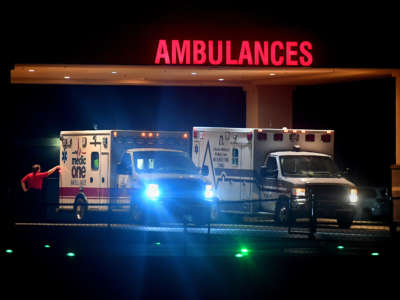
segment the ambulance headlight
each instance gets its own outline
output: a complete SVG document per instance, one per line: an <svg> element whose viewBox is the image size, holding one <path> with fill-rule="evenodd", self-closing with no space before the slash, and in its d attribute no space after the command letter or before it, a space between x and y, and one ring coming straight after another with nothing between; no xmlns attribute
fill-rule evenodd
<svg viewBox="0 0 400 300"><path fill-rule="evenodd" d="M160 195L159 187L158 184L147 184L145 189L145 193L146 197L150 199L150 200L157 201Z"/></svg>
<svg viewBox="0 0 400 300"><path fill-rule="evenodd" d="M297 198L305 198L306 193L305 188L293 188L292 191L292 195Z"/></svg>
<svg viewBox="0 0 400 300"><path fill-rule="evenodd" d="M354 188L352 188L350 189L349 200L351 204L356 204L358 201L358 190Z"/></svg>
<svg viewBox="0 0 400 300"><path fill-rule="evenodd" d="M213 197L214 197L214 193L213 188L211 184L207 184L205 187L205 191L204 196L207 201L212 201Z"/></svg>

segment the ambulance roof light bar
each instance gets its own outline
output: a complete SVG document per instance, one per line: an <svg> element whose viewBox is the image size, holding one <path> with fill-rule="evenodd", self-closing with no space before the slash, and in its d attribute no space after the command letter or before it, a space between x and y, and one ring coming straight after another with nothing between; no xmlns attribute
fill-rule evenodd
<svg viewBox="0 0 400 300"><path fill-rule="evenodd" d="M154 138L158 138L160 137L160 133L158 132L153 132L155 131L150 132L142 131L141 133L137 132L135 133L136 137L138 136L143 139L146 138L150 138L150 139ZM120 135L118 131L112 131L112 137L115 138L123 138L124 136L124 134ZM184 132L181 136L182 139L187 139L190 137L189 134L190 133ZM165 136L165 134L162 136L167 137L168 137L168 132Z"/></svg>

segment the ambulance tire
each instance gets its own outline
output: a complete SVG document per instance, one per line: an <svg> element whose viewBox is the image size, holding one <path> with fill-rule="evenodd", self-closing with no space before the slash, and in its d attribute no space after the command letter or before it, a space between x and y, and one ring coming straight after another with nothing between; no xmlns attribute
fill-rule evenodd
<svg viewBox="0 0 400 300"><path fill-rule="evenodd" d="M220 207L219 208L219 204L217 201L211 205L210 216L210 222L215 223L219 221L221 216Z"/></svg>
<svg viewBox="0 0 400 300"><path fill-rule="evenodd" d="M144 225L146 220L146 213L142 206L139 202L133 201L131 204L130 213L129 211L130 222L132 222L134 224L140 225Z"/></svg>
<svg viewBox="0 0 400 300"><path fill-rule="evenodd" d="M211 221L211 209L212 208L208 207L198 211L198 212L192 215L192 220L195 225L200 225L198 226L204 225L208 225Z"/></svg>
<svg viewBox="0 0 400 300"><path fill-rule="evenodd" d="M295 223L295 219L292 217L290 217L289 210L289 200L286 198L280 198L277 202L275 210L275 214L274 219L276 224L279 225L284 226L288 226L289 224L293 225Z"/></svg>
<svg viewBox="0 0 400 300"><path fill-rule="evenodd" d="M74 204L73 213L73 218L74 222L78 223L82 223L88 220L87 219L88 208L86 200L82 197L77 197Z"/></svg>
<svg viewBox="0 0 400 300"><path fill-rule="evenodd" d="M344 229L349 229L351 226L353 222L353 218L352 216L344 215L340 215L338 216L337 217L337 221L339 228Z"/></svg>
<svg viewBox="0 0 400 300"><path fill-rule="evenodd" d="M130 218L130 222L137 225L146 225L157 226L160 224L159 219L157 219L155 214L153 214L149 211L145 210L143 205L139 202L135 201L133 201L131 205L130 213L129 218Z"/></svg>

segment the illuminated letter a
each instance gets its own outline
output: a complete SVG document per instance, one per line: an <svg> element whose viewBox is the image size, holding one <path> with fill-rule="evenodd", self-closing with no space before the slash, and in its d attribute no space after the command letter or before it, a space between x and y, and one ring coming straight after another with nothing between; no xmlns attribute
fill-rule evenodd
<svg viewBox="0 0 400 300"><path fill-rule="evenodd" d="M163 59L164 59L165 64L170 64L170 59L167 46L166 40L159 40L156 56L155 60L155 64L160 64L160 60Z"/></svg>

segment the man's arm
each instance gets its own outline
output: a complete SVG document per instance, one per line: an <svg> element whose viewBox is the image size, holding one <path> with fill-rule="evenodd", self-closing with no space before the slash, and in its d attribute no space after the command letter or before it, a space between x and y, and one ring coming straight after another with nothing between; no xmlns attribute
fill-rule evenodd
<svg viewBox="0 0 400 300"><path fill-rule="evenodd" d="M55 172L55 171L60 169L60 166L55 166L55 167L51 169L48 171L47 170L48 176L49 176Z"/></svg>
<svg viewBox="0 0 400 300"><path fill-rule="evenodd" d="M24 192L27 192L29 190L26 185L25 180L26 182L26 177L24 177L21 181L21 186Z"/></svg>

